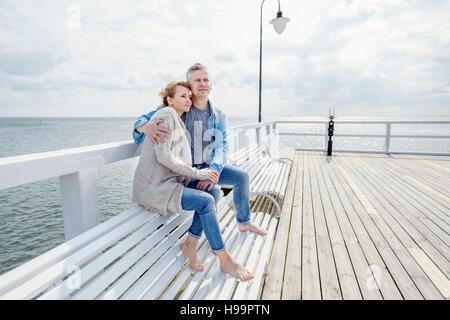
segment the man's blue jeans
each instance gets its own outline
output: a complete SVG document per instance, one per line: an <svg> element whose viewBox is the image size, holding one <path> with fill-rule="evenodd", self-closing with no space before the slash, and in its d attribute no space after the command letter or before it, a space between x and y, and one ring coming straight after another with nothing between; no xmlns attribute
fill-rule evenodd
<svg viewBox="0 0 450 320"><path fill-rule="evenodd" d="M198 181L191 181L184 190L182 198L182 205L184 210L195 210L192 223L189 232L191 236L198 239L204 230L211 247L216 251L220 251L213 248L221 248L219 247L223 242L217 220L216 214L216 206L211 204L203 204L214 200L214 204L218 202L221 194L220 187L215 184L211 191L204 191L195 189ZM236 216L237 224L241 226L249 225L250 221L249 184L249 179L248 175L244 170L232 165L225 165L220 175L219 181L218 185L233 185L233 199L236 210ZM214 206L214 215L208 214L202 206L211 210ZM220 240L214 234L213 229L219 230ZM197 168L207 167L204 164ZM206 231L205 224L210 230ZM213 247L213 243L218 246ZM217 222L217 228L214 226ZM198 207L202 210L197 210ZM213 242L212 244L210 238Z"/></svg>

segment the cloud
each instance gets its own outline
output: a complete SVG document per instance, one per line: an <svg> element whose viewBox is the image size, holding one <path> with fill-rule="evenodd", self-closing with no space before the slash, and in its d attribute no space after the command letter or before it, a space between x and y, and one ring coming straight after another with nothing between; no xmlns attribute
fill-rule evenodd
<svg viewBox="0 0 450 320"><path fill-rule="evenodd" d="M13 115L3 110L14 110L15 114L29 115L33 107L19 108L39 98L39 105L65 104L58 112L89 116L99 103L117 107L103 109L109 115L119 114L138 115L152 103L158 104L158 90L171 80L184 79L186 68L196 61L208 65L213 77L213 100L227 113L251 116L257 113L259 62L259 2L232 0L226 2L201 0L191 1L169 1L155 0L111 3L107 1L43 1L2 2L0 9L0 79L0 115ZM276 15L277 3L265 2L263 10L263 91L264 116L295 114L325 115L330 105L337 106L340 112L354 115L356 111L363 115L381 110L393 114L414 110L418 114L431 111L450 115L450 24L447 17L450 7L450 1L440 0L375 0L367 1L322 0L313 2L281 1L282 14L292 19L283 34L276 35L268 21ZM119 103L125 103L127 108L121 109Z"/></svg>

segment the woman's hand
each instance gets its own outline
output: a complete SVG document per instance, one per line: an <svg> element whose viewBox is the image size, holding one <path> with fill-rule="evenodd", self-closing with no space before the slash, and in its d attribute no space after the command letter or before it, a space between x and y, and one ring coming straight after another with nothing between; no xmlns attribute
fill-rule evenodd
<svg viewBox="0 0 450 320"><path fill-rule="evenodd" d="M217 171L209 169L210 168L204 168L206 169L201 169L200 172L207 172L208 174L208 176L206 180L203 181L208 181L214 184L217 184L219 179L219 173L218 175Z"/></svg>

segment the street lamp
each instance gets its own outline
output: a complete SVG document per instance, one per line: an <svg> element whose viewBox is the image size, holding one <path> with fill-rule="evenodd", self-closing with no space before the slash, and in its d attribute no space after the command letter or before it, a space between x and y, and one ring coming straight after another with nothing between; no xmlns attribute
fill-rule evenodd
<svg viewBox="0 0 450 320"><path fill-rule="evenodd" d="M259 109L258 122L261 122L261 101L262 67L262 19L263 5L266 0L263 0L261 4L260 27L260 53L259 76ZM290 20L289 18L285 17L282 16L282 13L280 7L280 1L278 0L278 9L277 16L276 18L271 20L270 22L273 26L275 30L278 34L282 33L286 27L287 22L291 21Z"/></svg>

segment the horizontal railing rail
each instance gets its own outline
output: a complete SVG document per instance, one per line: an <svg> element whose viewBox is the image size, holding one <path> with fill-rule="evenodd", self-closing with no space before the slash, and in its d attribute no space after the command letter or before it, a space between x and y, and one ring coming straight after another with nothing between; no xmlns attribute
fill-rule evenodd
<svg viewBox="0 0 450 320"><path fill-rule="evenodd" d="M342 120L334 119L335 124L333 137L381 138L385 138L385 147L383 151L377 150L367 150L345 149L333 148L333 151L340 152L380 153L391 154L404 154L427 155L441 155L446 156L450 155L450 149L437 152L423 152L411 150L409 151L393 151L390 147L392 138L428 139L450 139L450 135L442 135L430 134L426 135L414 134L391 134L393 125L448 125L450 130L450 121L427 121L405 120ZM278 132L279 136L310 136L323 137L325 142L322 148L296 148L300 150L321 151L327 151L328 131L328 126L329 120L282 120L276 121L276 124L317 124L325 126L322 132L288 132L282 131ZM379 124L386 125L385 134L367 134L345 133L339 133L336 128L336 124L381 125Z"/></svg>

